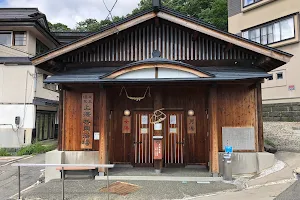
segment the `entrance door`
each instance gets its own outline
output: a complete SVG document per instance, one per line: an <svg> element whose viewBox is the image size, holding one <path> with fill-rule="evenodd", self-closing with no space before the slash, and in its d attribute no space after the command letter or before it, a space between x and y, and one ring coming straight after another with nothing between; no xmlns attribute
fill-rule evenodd
<svg viewBox="0 0 300 200"><path fill-rule="evenodd" d="M134 132L133 136L134 150L134 165L137 166L149 166L149 167L153 166L153 126L150 122L150 118L153 112L149 111L138 111L134 113Z"/></svg>
<svg viewBox="0 0 300 200"><path fill-rule="evenodd" d="M174 166L183 165L184 165L184 146L185 138L183 120L183 111L170 111L166 112L167 117L165 121L165 129L164 133L165 145L165 153L164 158L166 168L168 166L176 165Z"/></svg>

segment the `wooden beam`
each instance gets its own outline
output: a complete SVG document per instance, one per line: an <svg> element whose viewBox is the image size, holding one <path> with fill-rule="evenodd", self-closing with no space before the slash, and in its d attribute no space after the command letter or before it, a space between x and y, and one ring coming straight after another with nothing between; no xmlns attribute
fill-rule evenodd
<svg viewBox="0 0 300 200"><path fill-rule="evenodd" d="M122 24L118 25L100 33L94 35L82 40L72 44L66 46L50 53L44 56L36 58L32 62L33 65L37 65L66 53L70 52L74 50L92 43L96 41L104 38L114 34L115 34L117 29L119 32L144 22L155 17L156 17L156 13L152 12L150 13L149 13L131 20Z"/></svg>
<svg viewBox="0 0 300 200"><path fill-rule="evenodd" d="M99 121L100 119L99 126L100 137L99 146L99 164L108 164L106 163L107 161L107 107L106 90L103 88L101 88L100 91L100 100ZM104 173L105 171L105 169L103 168L99 168L98 171Z"/></svg>
<svg viewBox="0 0 300 200"><path fill-rule="evenodd" d="M256 93L257 101L256 99L257 105L257 120L258 126L257 125L258 132L257 130L258 144L258 151L263 152L264 150L264 145L263 128L262 105L262 96L261 83L257 83L256 91L257 95Z"/></svg>
<svg viewBox="0 0 300 200"><path fill-rule="evenodd" d="M159 12L158 11L157 16L161 18L177 24L181 24L181 25L186 27L200 32L225 41L236 45L253 51L278 60L286 62L290 62L289 61L291 57L289 56L283 55L282 53L276 52L256 44L248 42L242 39L226 34L225 34L220 31L215 30L189 21L163 12Z"/></svg>
<svg viewBox="0 0 300 200"><path fill-rule="evenodd" d="M209 116L210 144L210 166L211 172L213 176L217 176L219 174L219 170L218 151L219 151L218 146L218 118L217 120L218 112L218 104L217 87L218 86L214 85L210 88L209 97Z"/></svg>
<svg viewBox="0 0 300 200"><path fill-rule="evenodd" d="M63 88L61 84L59 84L59 103L58 116L59 120L58 127L58 150L61 151L63 150L63 114L64 116L63 109L64 93Z"/></svg>

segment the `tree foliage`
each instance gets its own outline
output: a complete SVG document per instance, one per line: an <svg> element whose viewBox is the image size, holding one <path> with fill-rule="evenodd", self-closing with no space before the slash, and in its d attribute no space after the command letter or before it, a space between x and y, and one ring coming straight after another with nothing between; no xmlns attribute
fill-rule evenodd
<svg viewBox="0 0 300 200"><path fill-rule="evenodd" d="M57 23L53 24L49 22L48 23L48 24L50 31L55 32L62 32L71 31L71 29L66 25L61 23Z"/></svg>
<svg viewBox="0 0 300 200"><path fill-rule="evenodd" d="M228 16L227 13L227 0L163 0L163 5L167 7L177 11L183 14L197 18L202 20L213 25L222 30L227 31ZM100 30L103 27L110 25L114 22L116 22L124 18L124 16L120 17L113 17L113 20L107 19L99 21L95 19L87 19L81 22L77 23L75 31L88 31L92 32ZM152 7L152 0L141 0L137 8L132 11L128 16L135 14L143 10L148 9ZM51 31L68 31L70 30L66 25L59 23L52 25L50 22L49 25L51 24Z"/></svg>

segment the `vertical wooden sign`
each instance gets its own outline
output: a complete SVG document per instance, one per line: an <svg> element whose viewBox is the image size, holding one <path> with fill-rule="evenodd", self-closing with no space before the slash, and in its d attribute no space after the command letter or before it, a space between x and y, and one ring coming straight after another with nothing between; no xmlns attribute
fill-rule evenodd
<svg viewBox="0 0 300 200"><path fill-rule="evenodd" d="M154 160L161 160L162 158L162 140L156 140L152 141L154 142Z"/></svg>
<svg viewBox="0 0 300 200"><path fill-rule="evenodd" d="M194 116L188 116L187 119L187 133L190 134L196 134L196 117Z"/></svg>
<svg viewBox="0 0 300 200"><path fill-rule="evenodd" d="M94 101L93 95L94 97L93 93L82 93L82 125L81 144L81 149L91 149L93 148L92 143L93 145L93 99Z"/></svg>
<svg viewBox="0 0 300 200"><path fill-rule="evenodd" d="M129 116L123 116L122 123L122 133L127 134L127 133L131 133L131 117Z"/></svg>

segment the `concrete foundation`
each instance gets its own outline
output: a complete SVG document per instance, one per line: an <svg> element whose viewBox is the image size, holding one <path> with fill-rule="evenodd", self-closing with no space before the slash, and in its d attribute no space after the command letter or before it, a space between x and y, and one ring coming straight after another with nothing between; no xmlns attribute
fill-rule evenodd
<svg viewBox="0 0 300 200"><path fill-rule="evenodd" d="M53 150L55 151L47 152L46 155L46 164L99 164L99 152L97 151L61 151ZM60 171L55 169L57 168L55 167L46 167L45 176L45 182L47 182L53 179L59 179L61 178Z"/></svg>
<svg viewBox="0 0 300 200"><path fill-rule="evenodd" d="M275 163L275 158L274 154L269 153L265 152L244 152L246 153L240 152L242 153L233 153L232 156L232 175L243 174L259 173L263 170L272 167ZM223 156L224 152L219 152L219 162L220 174L223 174Z"/></svg>

